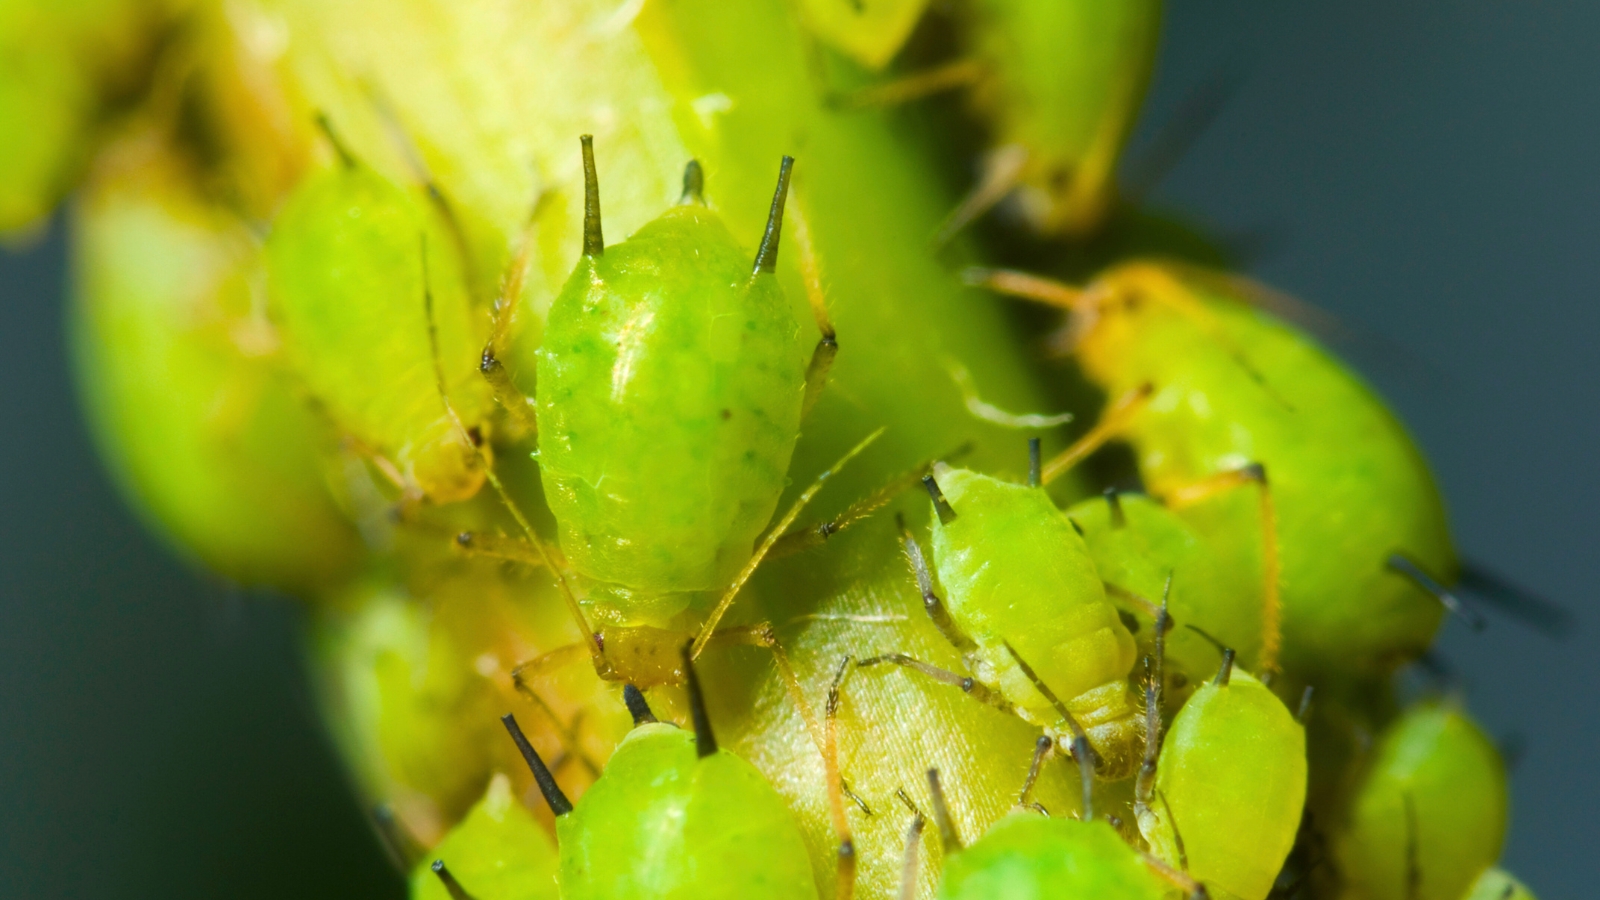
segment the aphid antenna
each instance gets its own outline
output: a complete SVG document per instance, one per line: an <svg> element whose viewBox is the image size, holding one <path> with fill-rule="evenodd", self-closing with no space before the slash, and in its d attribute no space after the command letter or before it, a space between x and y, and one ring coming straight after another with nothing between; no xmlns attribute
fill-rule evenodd
<svg viewBox="0 0 1600 900"><path fill-rule="evenodd" d="M1103 490L1103 496L1109 508L1111 525L1114 529L1125 528L1127 523L1125 512L1120 499L1120 491L1114 486L1109 486Z"/></svg>
<svg viewBox="0 0 1600 900"><path fill-rule="evenodd" d="M1188 900L1209 900L1209 893L1204 885L1185 871L1175 869L1154 855L1144 851L1139 851L1139 855L1146 866L1160 877L1186 893Z"/></svg>
<svg viewBox="0 0 1600 900"><path fill-rule="evenodd" d="M682 191L678 201L678 205L706 205L704 194L704 174L700 162L696 159L690 159L685 167L682 182Z"/></svg>
<svg viewBox="0 0 1600 900"><path fill-rule="evenodd" d="M1041 449L1041 439L1037 437L1028 438L1028 486L1033 487L1041 487L1042 464Z"/></svg>
<svg viewBox="0 0 1600 900"><path fill-rule="evenodd" d="M825 708L824 738L825 750L823 759L825 770L830 811L835 831L839 839L837 850L836 897L847 900L853 896L857 869L856 851L844 804L844 786L838 760L837 719L842 696L842 686L850 671L853 657L847 654L840 661L828 691Z"/></svg>
<svg viewBox="0 0 1600 900"><path fill-rule="evenodd" d="M1102 760L1088 740L1086 732L1076 718L1054 692L1043 681L1036 672L1017 652L1008 641L1003 644L1024 675L1066 723L1074 738L1072 745L1075 758L1082 750L1086 752L1091 769L1099 769ZM1084 760L1080 758L1078 763L1083 764Z"/></svg>
<svg viewBox="0 0 1600 900"><path fill-rule="evenodd" d="M1303 726L1307 721L1311 710L1314 691L1314 686L1308 684L1303 691L1296 711L1295 720Z"/></svg>
<svg viewBox="0 0 1600 900"><path fill-rule="evenodd" d="M1185 845L1181 835L1181 831L1164 792L1157 788L1156 796L1161 804L1166 820L1172 827L1174 847L1179 857L1179 869L1186 873L1189 867Z"/></svg>
<svg viewBox="0 0 1600 900"><path fill-rule="evenodd" d="M325 111L318 110L314 117L314 123L318 129L330 143L344 168L355 168L358 164L355 157L339 135Z"/></svg>
<svg viewBox="0 0 1600 900"><path fill-rule="evenodd" d="M929 768L926 774L935 822L940 833L942 845L946 856L961 850L964 845L957 831L944 794L938 768Z"/></svg>
<svg viewBox="0 0 1600 900"><path fill-rule="evenodd" d="M559 768L562 760L575 757L593 777L599 778L600 768L582 748L578 735L578 725L581 709L570 724L562 720L548 703L528 682L524 671L520 667L512 671L512 681L514 689L528 699L549 721L562 749L562 756L555 761L555 768Z"/></svg>
<svg viewBox="0 0 1600 900"><path fill-rule="evenodd" d="M1559 604L1551 601L1468 558L1462 563L1458 587L1500 608L1508 614L1553 637L1564 637L1577 627L1576 618L1572 612Z"/></svg>
<svg viewBox="0 0 1600 900"><path fill-rule="evenodd" d="M1043 764L1054 747L1054 740L1047 735L1042 735L1036 740L1034 750L1028 771L1017 801L1017 806L1024 808L1031 808L1030 799Z"/></svg>
<svg viewBox="0 0 1600 900"><path fill-rule="evenodd" d="M920 545L905 524L904 517L897 513L896 522L901 538L904 552L911 567L920 592L925 610L937 629L958 650L966 654L976 649L977 645L954 621L942 600L934 589L931 574Z"/></svg>
<svg viewBox="0 0 1600 900"><path fill-rule="evenodd" d="M1086 736L1075 736L1072 742L1072 754L1076 761L1079 770L1081 790L1081 820L1085 822L1094 822L1093 791L1097 755L1090 746Z"/></svg>
<svg viewBox="0 0 1600 900"><path fill-rule="evenodd" d="M839 350L836 330L832 322L823 288L821 267L803 206L797 202L792 212L793 241L798 252L800 269L807 300L820 335L808 365L805 377L806 389L802 405L802 422L808 421L811 412L828 382L828 377Z"/></svg>
<svg viewBox="0 0 1600 900"><path fill-rule="evenodd" d="M1462 601L1425 571L1420 565L1403 553L1395 552L1388 558L1386 565L1390 570L1407 578L1420 588L1434 597L1451 614L1463 619L1474 632L1483 631L1487 622L1477 610Z"/></svg>
<svg viewBox="0 0 1600 900"><path fill-rule="evenodd" d="M828 469L819 474L810 486L798 496L785 514L768 532L732 584L727 588L694 640L690 653L691 659L697 659L741 589L774 546L784 535L796 519L829 479L879 438L887 429L879 428L856 445Z"/></svg>
<svg viewBox="0 0 1600 900"><path fill-rule="evenodd" d="M472 449L490 484L538 555L543 565L552 573L569 614L583 636L596 672L602 674L609 672L610 668L597 635L589 626L563 570L557 566L548 548L505 488L483 450L481 440L474 440L449 397L439 344L438 331L429 275L427 238L424 232L420 237L424 308L432 363L437 392L446 413L461 440Z"/></svg>
<svg viewBox="0 0 1600 900"><path fill-rule="evenodd" d="M942 525L949 525L956 520L957 514L944 495L932 473L923 476L921 480L933 504L936 513Z"/></svg>
<svg viewBox="0 0 1600 900"><path fill-rule="evenodd" d="M681 651L682 662L684 667L685 683L695 735L697 756L701 759L714 755L718 749L705 701L700 679L693 665L692 644L686 642Z"/></svg>
<svg viewBox="0 0 1600 900"><path fill-rule="evenodd" d="M560 788L549 768L529 742L512 713L508 713L501 717L501 721L529 767L541 793L554 814L558 817L571 813L573 805Z"/></svg>
<svg viewBox="0 0 1600 900"><path fill-rule="evenodd" d="M753 265L752 274L775 273L785 205L789 191L790 179L794 161L793 157L785 155L781 160L777 184L771 204L763 236Z"/></svg>
<svg viewBox="0 0 1600 900"><path fill-rule="evenodd" d="M452 900L475 900L474 896L466 891L449 870L442 859L435 859L431 865L431 870L443 885Z"/></svg>
<svg viewBox="0 0 1600 900"><path fill-rule="evenodd" d="M1236 653L1234 648L1224 648L1221 666L1213 681L1214 686L1229 686Z"/></svg>
<svg viewBox="0 0 1600 900"><path fill-rule="evenodd" d="M422 854L422 849L414 837L394 813L392 808L386 803L379 803L372 807L370 814L371 821L389 860L401 874L408 874Z"/></svg>
<svg viewBox="0 0 1600 900"><path fill-rule="evenodd" d="M1094 426L1074 442L1044 465L1041 477L1043 484L1048 485L1108 442L1124 432L1138 413L1145 407L1154 391L1154 387L1150 382L1145 382L1128 391L1111 403Z"/></svg>
<svg viewBox="0 0 1600 900"><path fill-rule="evenodd" d="M912 821L907 829L901 873L899 900L915 900L917 893L917 886L920 863L920 850L925 824L925 820L921 813L914 810Z"/></svg>
<svg viewBox="0 0 1600 900"><path fill-rule="evenodd" d="M1089 296L1084 289L1068 285L1058 281L1018 270L990 268L973 266L965 269L961 274L962 282L969 286L985 288L996 293L1023 298L1068 311L1079 310L1085 306Z"/></svg>
<svg viewBox="0 0 1600 900"><path fill-rule="evenodd" d="M632 718L635 727L659 722L649 706L643 694L637 686L630 683L624 685L623 692L624 703Z"/></svg>
<svg viewBox="0 0 1600 900"><path fill-rule="evenodd" d="M593 148L593 135L584 134L580 138L585 193L582 246L582 255L586 257L598 257L604 254L604 242L598 180Z"/></svg>

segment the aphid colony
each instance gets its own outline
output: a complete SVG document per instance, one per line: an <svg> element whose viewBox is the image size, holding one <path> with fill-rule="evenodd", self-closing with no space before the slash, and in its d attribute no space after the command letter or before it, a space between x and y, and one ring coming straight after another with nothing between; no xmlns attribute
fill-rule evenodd
<svg viewBox="0 0 1600 900"><path fill-rule="evenodd" d="M555 818L555 852L499 781L442 842L416 891L457 897L532 896L594 897L819 896L806 842L789 806L754 766L716 743L693 660L712 643L767 647L820 755L837 843L832 897L853 896L859 853L849 821L869 804L851 791L838 757L838 711L846 675L925 678L1042 729L1014 810L966 847L947 810L938 770L896 792L905 809L901 896L917 896L926 806L936 820L944 862L939 897L1284 897L1333 870L1350 896L1464 898L1497 857L1505 820L1504 777L1493 751L1460 712L1421 706L1392 721L1355 787L1308 814L1307 714L1324 703L1348 720L1371 720L1346 694L1424 649L1439 620L1438 602L1387 567L1392 556L1448 578L1453 561L1433 483L1399 426L1355 380L1300 335L1226 293L1229 282L1149 264L1123 266L1081 292L1016 272L973 272L972 280L1073 310L1072 347L1112 400L1099 424L1048 462L1033 439L1024 484L937 462L926 475L928 543L902 523L898 537L928 618L965 662L959 673L889 648L866 648L839 663L820 724L770 625L717 627L758 565L780 542L826 478L872 441L870 435L798 496L773 525L794 444L839 343L828 325L809 357L774 274L793 162L784 158L760 249L747 257L707 205L699 165L688 165L681 202L619 245L604 244L594 145L584 138L584 240L578 266L551 309L539 357L534 423L544 499L560 533L555 546L543 541L487 449L496 385L447 375L470 335L429 251L449 238L352 158L304 188L268 243L289 342L372 334L339 354L305 353L306 383L343 405L364 452L394 481L402 505L467 499L487 480L520 533L458 535L464 552L520 560L554 576L583 642L532 659L514 674L526 693L584 654L602 680L619 684L634 725L575 803L509 713L503 722ZM1112 438L1133 446L1148 494L1116 491L1060 509L1046 486ZM416 303L295 306L340 288L338 259L352 271L393 270ZM1058 758L1078 773L1077 809L1047 809L1029 798L1042 769ZM657 721L642 691L686 683L693 732ZM864 500L823 528L830 534L897 499L904 481ZM351 371L390 368L396 341L414 363L348 390ZM297 211L328 204L349 213L299 218ZM701 493L659 492L658 485L703 484ZM1337 863L1293 856L1331 852Z"/></svg>
<svg viewBox="0 0 1600 900"><path fill-rule="evenodd" d="M203 203L184 162L150 132L120 138L84 203L98 218L78 241L120 277L84 279L81 356L99 369L88 399L117 430L125 476L187 548L229 576L327 595L316 647L337 722L415 896L446 898L987 897L1484 900L1532 896L1496 864L1507 824L1506 776L1495 748L1454 704L1396 701L1391 678L1429 648L1459 569L1436 485L1404 428L1360 381L1297 329L1269 313L1258 285L1171 262L1126 260L1079 287L1013 269L946 267L913 234L940 246L1002 199L1027 232L1056 239L1095 231L1116 205L1111 169L1143 90L1160 14L1154 0L740 3L731 8L683 0L632 6L636 29L670 91L640 100L636 112L672 101L699 143L677 203L609 246L600 206L607 145L581 139L581 197L544 190L509 247L485 253L485 224L418 160L406 185L339 132L360 114L317 116L324 156L277 207L264 237ZM1064 434L946 428L975 447L905 437L937 402L892 419L873 381L937 394L915 362L939 349L903 337L938 290L964 291L974 310L1004 294L1067 312L1055 345L1106 400L1102 415L1058 450ZM976 180L937 228L918 220L881 245L880 191L906 206L929 188L867 113L952 87L984 128ZM783 156L769 205L746 186L775 135L871 177L833 182ZM954 22L955 56L885 69L929 16ZM840 271L895 303L878 320L829 296ZM1092 485L1084 464L1109 443L1132 452L1117 479ZM540 308L524 282L553 253L567 279ZM582 242L552 251L539 235L566 202ZM943 345L994 325L977 314L924 337ZM181 284L160 280L143 257L189 261ZM825 96L784 91L808 63ZM242 496L260 516L219 513ZM153 427L130 410L159 406Z"/></svg>

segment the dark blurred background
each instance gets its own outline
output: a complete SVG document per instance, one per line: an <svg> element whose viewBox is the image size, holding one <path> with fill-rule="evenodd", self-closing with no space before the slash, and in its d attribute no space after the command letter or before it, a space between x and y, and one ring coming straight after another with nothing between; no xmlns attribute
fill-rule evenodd
<svg viewBox="0 0 1600 900"><path fill-rule="evenodd" d="M1600 739L1600 617L1593 596L1600 525L1600 376L1595 365L1600 310L1600 5L1579 0L1484 0L1312 3L1174 0L1157 80L1135 151L1221 73L1243 78L1214 122L1154 191L1154 200L1242 240L1257 274L1372 333L1354 344L1355 360L1391 399L1436 464L1464 552L1573 610L1580 629L1557 641L1498 615L1484 634L1447 623L1441 645L1478 719L1517 753L1507 863L1547 899L1591 895L1600 778L1592 764ZM315 716L295 646L297 618L291 605L237 594L189 573L143 532L106 483L76 412L64 351L62 313L68 278L60 225L37 247L0 256L0 894L13 898L400 897L401 888L371 839Z"/></svg>

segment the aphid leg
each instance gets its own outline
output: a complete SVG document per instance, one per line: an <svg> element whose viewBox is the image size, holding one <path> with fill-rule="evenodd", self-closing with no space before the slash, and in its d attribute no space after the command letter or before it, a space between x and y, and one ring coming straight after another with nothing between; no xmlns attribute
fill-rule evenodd
<svg viewBox="0 0 1600 900"><path fill-rule="evenodd" d="M1041 735L1036 742L1034 751L1028 772L1017 800L1017 806L1021 808L1034 809L1035 805L1031 802L1031 795L1044 762L1054 748L1054 740L1047 735Z"/></svg>
<svg viewBox="0 0 1600 900"><path fill-rule="evenodd" d="M1214 475L1192 484L1177 487L1165 492L1161 499L1168 508L1177 511L1240 487L1254 484L1258 489L1258 513L1261 527L1263 582L1262 615L1262 648L1256 665L1262 676L1269 676L1277 671L1282 639L1281 628L1281 567L1275 509L1266 469L1257 463Z"/></svg>
<svg viewBox="0 0 1600 900"><path fill-rule="evenodd" d="M1000 694L970 676L963 675L923 662L903 653L889 653L862 659L857 663L858 667L870 667L886 663L892 664L915 671L935 681L957 687L976 700L1004 713L1016 714L1015 707Z"/></svg>
<svg viewBox="0 0 1600 900"><path fill-rule="evenodd" d="M1386 563L1386 568L1405 577L1437 600L1448 612L1461 618L1475 631L1482 631L1486 626L1486 621L1477 610L1465 603L1444 587L1413 560L1404 554L1396 552L1390 555Z"/></svg>
<svg viewBox="0 0 1600 900"><path fill-rule="evenodd" d="M398 818L387 804L379 803L372 808L370 815L373 826L390 861L401 875L408 875L424 851L415 838Z"/></svg>
<svg viewBox="0 0 1600 900"><path fill-rule="evenodd" d="M1204 885L1185 872L1172 867L1152 854L1141 852L1140 856L1145 865L1153 872L1164 880L1185 892L1188 900L1207 900L1209 893Z"/></svg>
<svg viewBox="0 0 1600 900"><path fill-rule="evenodd" d="M1125 431L1136 415L1144 408L1153 392L1153 386L1147 382L1128 391L1111 403L1094 426L1076 441L1044 465L1041 474L1041 483L1047 485L1076 465L1106 443Z"/></svg>
<svg viewBox="0 0 1600 900"><path fill-rule="evenodd" d="M521 235L513 258L503 274L491 312L491 331L480 358L479 372L488 383L497 402L505 412L513 437L520 438L535 434L537 429L533 400L517 388L501 359L509 342L515 311L522 294L535 247L534 225L548 194L542 192L536 201Z"/></svg>
<svg viewBox="0 0 1600 900"><path fill-rule="evenodd" d="M824 730L825 738L824 762L826 774L828 798L835 831L838 836L836 884L835 897L847 900L853 897L857 865L855 846L844 806L843 783L838 758L837 721L843 683L850 670L852 658L847 655L841 660L827 695Z"/></svg>
<svg viewBox="0 0 1600 900"><path fill-rule="evenodd" d="M927 772L927 779L935 821L939 831L944 852L946 857L962 849L964 845L957 830L943 791L938 768L929 768Z"/></svg>
<svg viewBox="0 0 1600 900"><path fill-rule="evenodd" d="M505 560L536 568L544 566L545 561L533 546L523 539L482 532L462 531L455 535L454 544L459 552L466 556Z"/></svg>
<svg viewBox="0 0 1600 900"><path fill-rule="evenodd" d="M1155 652L1145 691L1145 706L1146 716L1144 753L1135 787L1135 811L1142 824L1150 815L1149 802L1153 794L1162 735L1162 696L1164 685L1164 661L1165 635L1171 626L1168 612L1172 579L1169 573L1164 590L1162 603L1156 615L1154 646Z"/></svg>
<svg viewBox="0 0 1600 900"><path fill-rule="evenodd" d="M997 293L1029 300L1074 313L1091 313L1095 298L1089 289L1079 288L1051 279L1018 270L969 267L962 272L962 280L970 286L985 288Z"/></svg>
<svg viewBox="0 0 1600 900"><path fill-rule="evenodd" d="M1029 160L1027 148L1019 144L1008 144L989 151L984 160L979 180L957 206L950 212L933 238L934 247L942 246L967 226L1001 201L1015 189Z"/></svg>
<svg viewBox="0 0 1600 900"><path fill-rule="evenodd" d="M816 746L826 760L826 739L823 729L819 724L785 650L778 640L775 629L768 623L734 627L718 630L710 638L720 645L734 645L760 647L771 651L775 665L791 699L795 704Z"/></svg>
<svg viewBox="0 0 1600 900"><path fill-rule="evenodd" d="M798 202L793 209L793 233L799 256L799 264L808 303L816 323L820 336L809 362L805 378L805 391L802 409L802 423L808 419L825 386L839 348L835 329L828 311L820 264L805 215Z"/></svg>
<svg viewBox="0 0 1600 900"><path fill-rule="evenodd" d="M572 724L564 723L551 707L525 680L523 672L520 668L513 672L512 676L514 688L536 706L551 724L555 735L562 748L564 757L576 759L592 777L599 778L600 768L590 756L583 750L577 733L576 716Z"/></svg>
<svg viewBox="0 0 1600 900"><path fill-rule="evenodd" d="M977 645L954 621L932 584L932 576L919 542L906 526L903 517L897 515L896 520L901 539L903 551L912 570L927 614L941 634L951 645L964 654L976 651Z"/></svg>
<svg viewBox="0 0 1600 900"><path fill-rule="evenodd" d="M442 859L435 859L431 865L431 870L443 885L452 900L474 900L473 896L465 890L449 870Z"/></svg>
<svg viewBox="0 0 1600 900"><path fill-rule="evenodd" d="M911 102L943 92L971 85L982 77L984 70L979 61L967 59L950 62L880 84L851 91L834 91L827 94L825 102L835 110L857 110L890 107Z"/></svg>
<svg viewBox="0 0 1600 900"><path fill-rule="evenodd" d="M1073 736L1072 749L1074 757L1082 764L1087 762L1096 769L1100 768L1101 760L1098 753L1089 742L1085 730L1066 706L1048 686L1039 677L1035 671L1007 641L1005 647L1023 674L1052 707L1067 725ZM1080 756L1087 753L1087 761Z"/></svg>
<svg viewBox="0 0 1600 900"><path fill-rule="evenodd" d="M530 660L519 664L513 668L511 674L515 685L530 681L547 673L557 671L580 660L587 646L583 643L575 643L556 648Z"/></svg>
<svg viewBox="0 0 1600 900"><path fill-rule="evenodd" d="M424 303L431 359L438 393L447 415L463 441L472 448L484 470L485 477L520 528L542 563L553 575L568 611L586 642L596 672L604 677L611 669L598 638L587 622L563 570L554 563L551 552L537 534L498 477L481 441L474 441L449 397L439 346L437 325L433 309L433 300L427 277L427 244L424 236L422 244L424 275ZM592 170L592 154L587 158L588 168ZM598 221L594 227L598 235ZM599 202L596 198L596 216Z"/></svg>
<svg viewBox="0 0 1600 900"><path fill-rule="evenodd" d="M775 544L783 535L828 479L880 437L884 429L879 429L860 442L829 468L817 476L815 480L794 502L785 514L768 532L749 561L723 595L703 626L693 645L690 657L697 658L739 592Z"/></svg>
<svg viewBox="0 0 1600 900"><path fill-rule="evenodd" d="M935 461L928 461L892 479L869 495L857 501L836 517L817 525L811 525L788 532L775 544L768 558L781 558L808 550L823 544L834 535L868 518L890 502L901 493L917 484L932 471ZM972 445L968 443L945 455L944 460L969 452Z"/></svg>
<svg viewBox="0 0 1600 900"><path fill-rule="evenodd" d="M561 790L550 770L529 742L512 714L509 713L501 717L501 721L529 767L537 785L550 808L557 817L570 813L573 807L571 802Z"/></svg>

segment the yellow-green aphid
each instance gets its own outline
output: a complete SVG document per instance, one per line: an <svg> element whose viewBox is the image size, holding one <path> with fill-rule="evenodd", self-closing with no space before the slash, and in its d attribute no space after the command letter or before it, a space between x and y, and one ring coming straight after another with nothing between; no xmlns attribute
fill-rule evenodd
<svg viewBox="0 0 1600 900"><path fill-rule="evenodd" d="M988 186L1014 185L1020 211L1032 227L1049 234L1082 235L1097 226L1114 200L1113 170L1146 89L1160 31L1161 0L969 0L957 7L971 55L982 71L970 94L970 103L991 127ZM986 187L980 186L973 199L980 199Z"/></svg>
<svg viewBox="0 0 1600 900"><path fill-rule="evenodd" d="M1314 342L1251 301L1267 292L1240 279L1138 261L1112 269L1082 291L1018 272L969 272L969 280L1071 310L1068 346L1086 374L1112 397L1127 397L1153 384L1148 400L1124 404L1102 434L1119 436L1132 445L1144 485L1204 537L1233 584L1244 574L1261 580L1262 650L1250 663L1259 672L1278 668L1276 592L1281 591L1282 668L1303 679L1330 672L1341 678L1380 676L1426 648L1441 619L1441 605L1387 565L1399 553L1448 584L1457 565L1440 496L1428 467L1402 425L1364 383Z"/></svg>
<svg viewBox="0 0 1600 900"><path fill-rule="evenodd" d="M77 272L71 332L78 382L97 440L120 485L173 544L229 579L308 593L338 584L360 555L359 540L332 500L319 454L332 437L306 406L279 365L276 337L261 303L261 243L239 219L208 204L198 188L200 175L173 151L161 129L139 127L106 148L75 211L73 235Z"/></svg>
<svg viewBox="0 0 1600 900"><path fill-rule="evenodd" d="M754 263L699 195L693 165L683 201L621 243L606 248L601 237L598 190L590 144L585 140L587 202L583 256L551 309L537 367L539 455L545 497L559 525L561 549L574 570L594 583L589 594L604 619L617 624L661 624L688 605L692 594L726 587L751 559L754 542L775 511L799 431L808 360L798 321L773 272L791 161L785 158L768 228Z"/></svg>
<svg viewBox="0 0 1600 900"><path fill-rule="evenodd" d="M1304 730L1275 694L1247 672L1234 668L1231 649L1217 677L1191 694L1162 739L1152 796L1140 798L1139 828L1157 855L1207 886L1212 897L1222 900L1265 900L1297 837L1307 788L1307 762Z"/></svg>
<svg viewBox="0 0 1600 900"><path fill-rule="evenodd" d="M1447 705L1427 703L1407 711L1382 734L1349 810L1347 821L1335 842L1335 857L1349 900L1460 900L1478 877L1499 858L1507 823L1508 796L1503 762L1493 744L1464 713Z"/></svg>
<svg viewBox="0 0 1600 900"><path fill-rule="evenodd" d="M940 467L929 481L937 513L932 526L933 567L947 595L949 617L967 640L967 663L979 681L992 686L1027 720L1085 735L1098 758L1100 776L1112 779L1130 775L1137 764L1142 733L1140 715L1126 683L1135 659L1135 642L1106 595L1088 548L1071 523L1040 486L1014 484L968 470Z"/></svg>
<svg viewBox="0 0 1600 900"><path fill-rule="evenodd" d="M1508 872L1498 868L1490 868L1483 873L1462 900L1536 900L1535 895L1524 885Z"/></svg>
<svg viewBox="0 0 1600 900"><path fill-rule="evenodd" d="M1259 577L1219 564L1206 539L1178 515L1147 495L1111 491L1102 497L1083 500L1065 510L1068 517L1079 528L1111 601L1137 614L1135 619L1154 624L1147 605L1167 592L1166 583L1171 578L1169 622L1177 624L1164 635L1166 663L1175 665L1191 682L1207 676L1214 667L1217 651L1212 643L1187 625L1195 626L1248 659L1256 659L1262 639ZM1143 643L1150 632L1142 629L1136 634Z"/></svg>
<svg viewBox="0 0 1600 900"><path fill-rule="evenodd" d="M456 900L451 884L478 900L559 900L556 846L531 813L515 799L509 778L497 774L491 781L484 796L415 869L411 876L411 900Z"/></svg>
<svg viewBox="0 0 1600 900"><path fill-rule="evenodd" d="M637 724L614 752L601 775L574 807L565 797L510 715L503 719L556 815L562 900L634 900L645 897L667 900L712 900L759 897L775 900L815 900L817 893L806 846L792 812L759 771L742 758L716 745L692 665L685 657L694 733L655 720L641 696L628 687L628 704Z"/></svg>
<svg viewBox="0 0 1600 900"><path fill-rule="evenodd" d="M479 436L493 399L475 369L488 325L487 311L472 308L447 229L421 199L339 149L341 162L305 178L276 218L268 244L268 268L273 312L282 329L288 357L336 427L356 442L407 495L445 503L471 498L484 480L482 449L461 432ZM462 422L459 428L440 397L439 367L451 400ZM437 368L430 333L436 331L439 354Z"/></svg>

